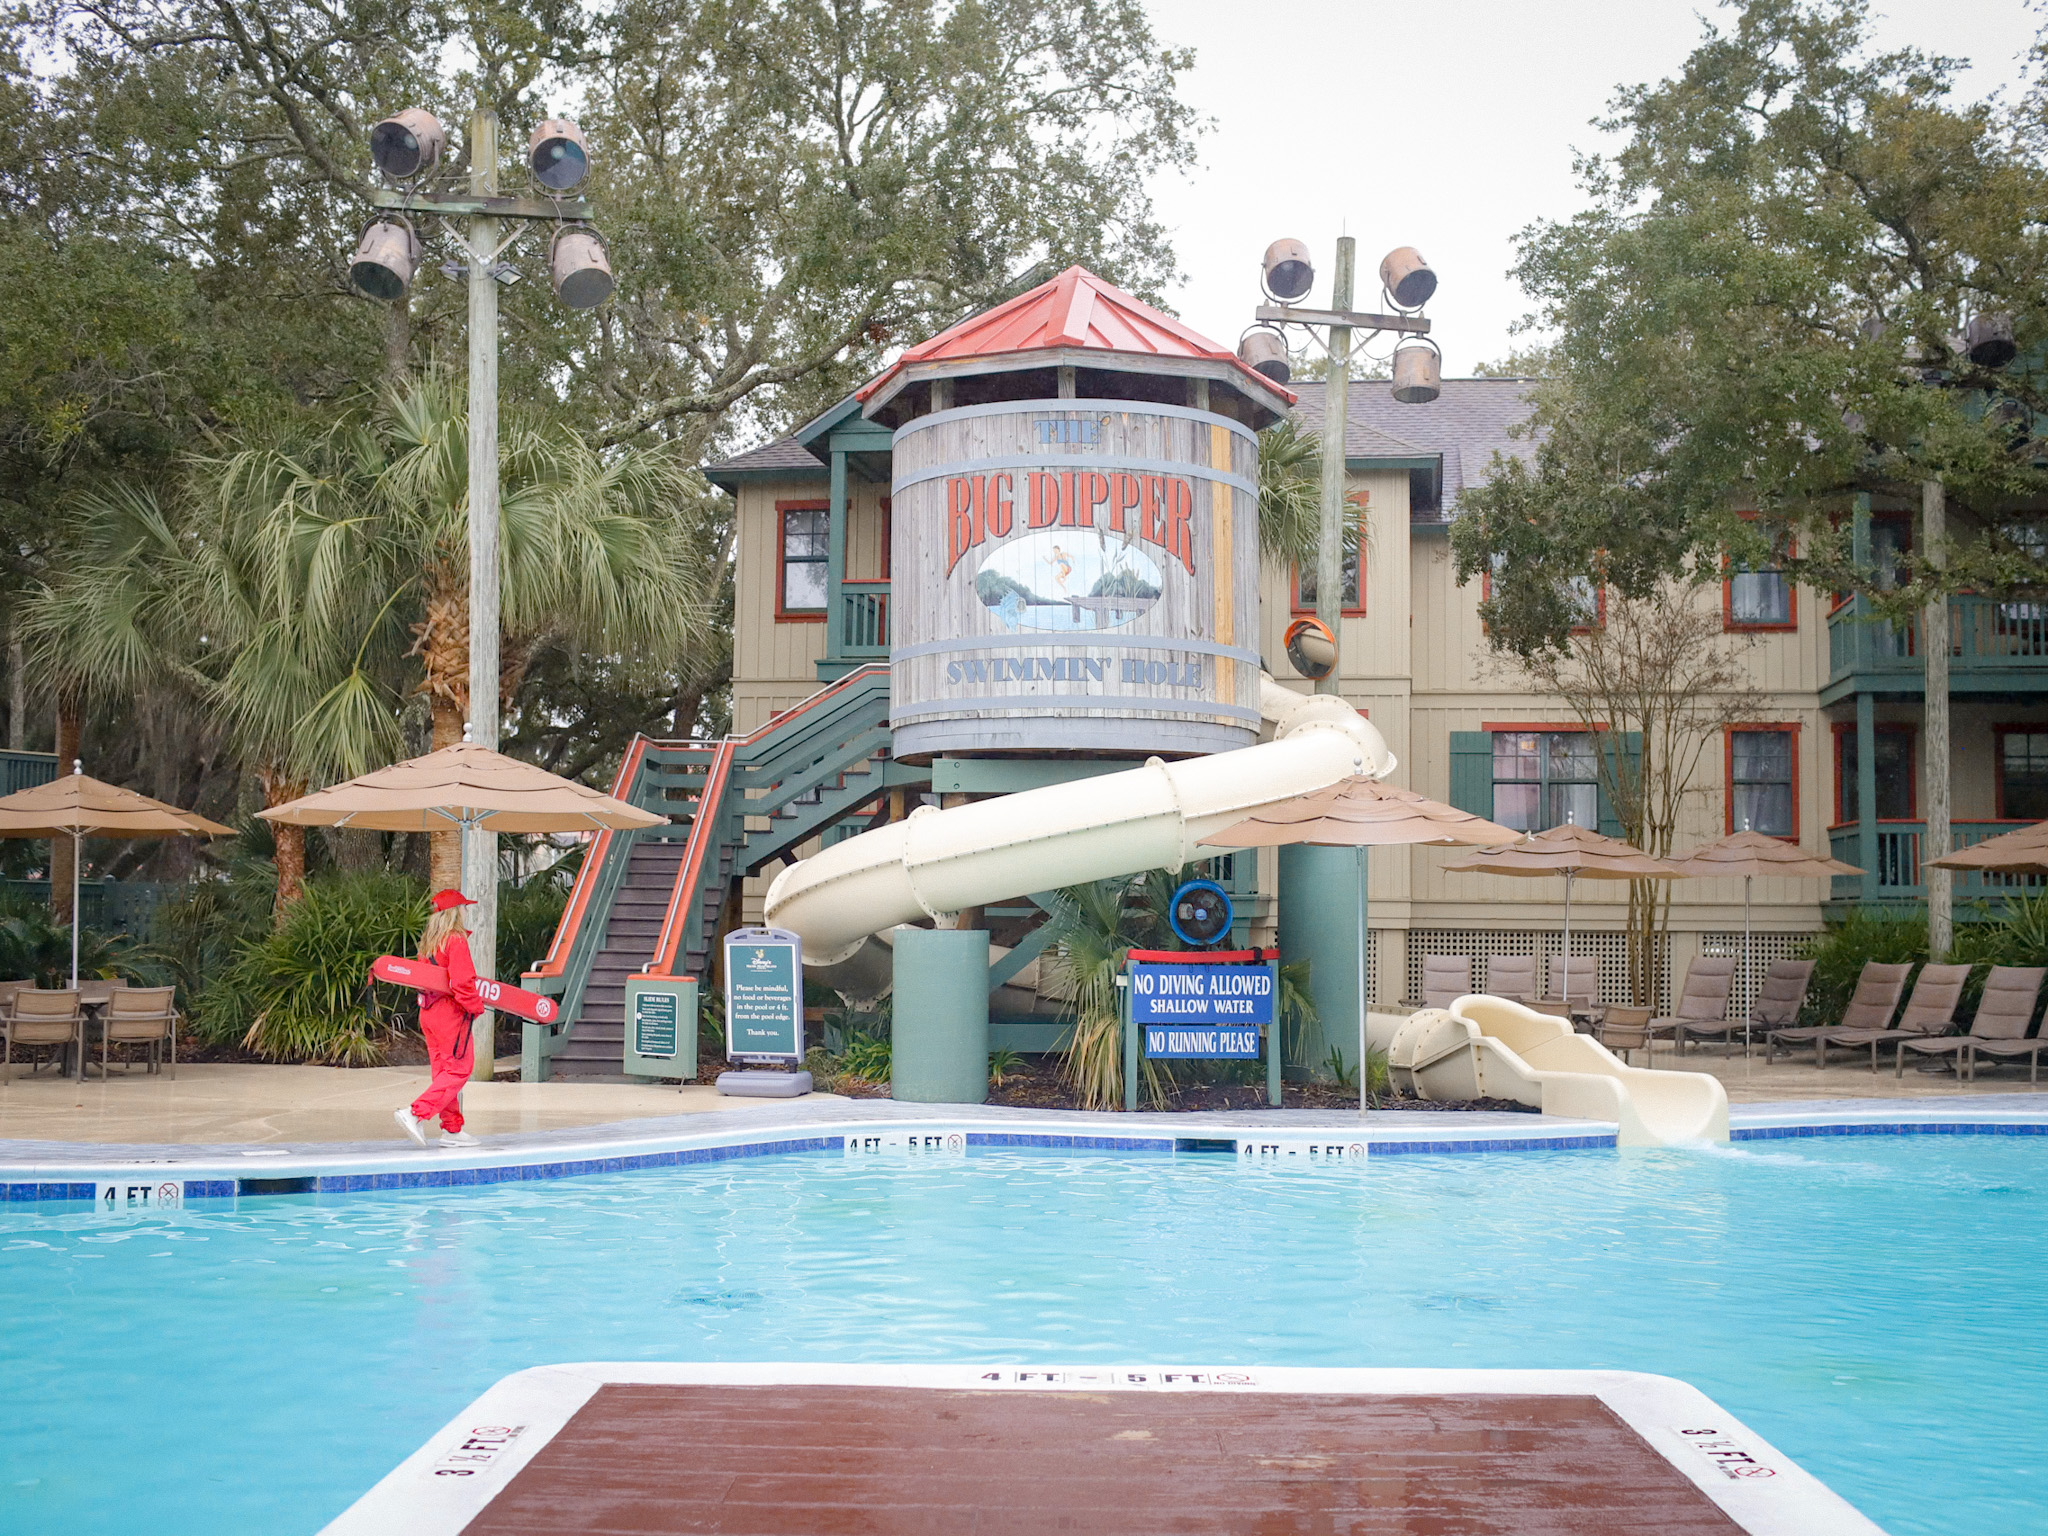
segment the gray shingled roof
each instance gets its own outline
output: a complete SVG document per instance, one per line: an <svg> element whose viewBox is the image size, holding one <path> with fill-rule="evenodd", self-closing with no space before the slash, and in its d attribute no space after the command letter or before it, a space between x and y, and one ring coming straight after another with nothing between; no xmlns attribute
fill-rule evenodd
<svg viewBox="0 0 2048 1536"><path fill-rule="evenodd" d="M1531 407L1526 396L1535 381L1528 379L1465 378L1444 380L1438 400L1422 406L1396 403L1386 381L1354 381L1348 395L1346 458L1397 458L1440 455L1443 463L1442 516L1454 517L1459 491L1483 477L1495 451L1507 457L1526 458L1534 453L1535 439L1510 437L1510 429L1528 417ZM1321 380L1303 380L1290 385L1301 397L1295 416L1305 425L1321 430L1323 386Z"/></svg>
<svg viewBox="0 0 2048 1536"><path fill-rule="evenodd" d="M705 467L706 477L716 482L724 475L778 471L820 472L824 467L818 457L792 437L785 437Z"/></svg>

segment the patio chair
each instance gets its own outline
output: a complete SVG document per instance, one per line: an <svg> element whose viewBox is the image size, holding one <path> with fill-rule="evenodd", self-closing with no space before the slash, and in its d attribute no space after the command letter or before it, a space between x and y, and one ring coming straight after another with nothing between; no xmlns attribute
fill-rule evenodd
<svg viewBox="0 0 2048 1536"><path fill-rule="evenodd" d="M1908 1052L1929 1059L1948 1058L1959 1070L1968 1062L1973 1076L1975 1047L1986 1042L2025 1042L2048 968L1994 967L1987 977L1975 1017L1965 1035L1928 1038L1901 1038L1895 1051L1895 1078L1902 1077L1904 1056Z"/></svg>
<svg viewBox="0 0 2048 1536"><path fill-rule="evenodd" d="M1648 1027L1657 1035L1670 1034L1682 1056L1691 1026L1698 1025L1718 1029L1724 1027L1736 962L1733 957L1698 956L1689 962L1682 987L1672 1015L1652 1019Z"/></svg>
<svg viewBox="0 0 2048 1536"><path fill-rule="evenodd" d="M9 1014L14 996L21 991L35 989L36 983L32 980L9 980L0 982L0 1020L4 1020Z"/></svg>
<svg viewBox="0 0 2048 1536"><path fill-rule="evenodd" d="M170 986L142 988L120 986L113 991L100 1023L103 1079L108 1073L113 1046L149 1046L148 1070L161 1073L167 1052L170 1078L176 1080L175 1044L178 1015L174 1005L175 988Z"/></svg>
<svg viewBox="0 0 2048 1536"><path fill-rule="evenodd" d="M1421 998L1407 1000L1409 1005L1427 1008L1447 1008L1455 998L1473 993L1473 962L1470 956L1424 955L1422 962Z"/></svg>
<svg viewBox="0 0 2048 1536"><path fill-rule="evenodd" d="M12 1055L17 1048L40 1051L56 1047L61 1074L65 1056L77 1041L82 1016L77 992L69 990L47 991L26 989L16 992L9 1015L0 1028L4 1033L4 1050L0 1050L0 1083L11 1081ZM39 1058L31 1071L39 1070Z"/></svg>
<svg viewBox="0 0 2048 1536"><path fill-rule="evenodd" d="M1486 994L1524 1002L1535 996L1537 991L1536 973L1537 961L1534 956L1493 956L1488 959L1486 970Z"/></svg>
<svg viewBox="0 0 2048 1536"><path fill-rule="evenodd" d="M1876 1071L1880 1048L1908 1037L1921 1038L1952 1035L1958 1028L1956 1017L1972 968L1967 965L1927 965L1922 969L1896 1026L1888 1028L1840 1026L1815 1036L1816 1068L1824 1066L1828 1047L1832 1044L1851 1047L1870 1046L1872 1073Z"/></svg>
<svg viewBox="0 0 2048 1536"><path fill-rule="evenodd" d="M1782 1043L1790 1048L1813 1043L1822 1035L1838 1029L1888 1029L1913 969L1913 962L1887 963L1867 961L1841 1018L1832 1024L1771 1030L1766 1037L1768 1062L1774 1061L1776 1048Z"/></svg>
<svg viewBox="0 0 2048 1536"><path fill-rule="evenodd" d="M1603 1045L1623 1058L1628 1064L1633 1065L1632 1054L1635 1049L1645 1050L1647 1064L1654 1065L1654 1049L1657 1037L1650 1029L1652 1009L1618 1005L1605 1008L1602 1020L1592 1029L1593 1036Z"/></svg>
<svg viewBox="0 0 2048 1536"><path fill-rule="evenodd" d="M1688 1022L1684 1033L1693 1040L1724 1040L1731 1044L1737 1032L1743 1036L1746 1060L1750 1054L1754 1034L1793 1026L1804 1003L1815 964L1809 960L1773 960L1747 1015L1739 1020L1725 1020L1720 1023Z"/></svg>

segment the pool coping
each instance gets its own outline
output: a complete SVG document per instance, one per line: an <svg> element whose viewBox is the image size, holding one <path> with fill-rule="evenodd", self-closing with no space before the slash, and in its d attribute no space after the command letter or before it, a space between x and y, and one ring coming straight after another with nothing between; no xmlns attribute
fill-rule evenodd
<svg viewBox="0 0 2048 1536"><path fill-rule="evenodd" d="M1614 1124L1526 1113L1314 1110L1113 1113L822 1099L489 1138L460 1151L366 1142L286 1145L138 1145L0 1141L0 1204L93 1203L113 1210L269 1195L339 1195L516 1183L793 1153L951 1155L1017 1149L1102 1151L1149 1155L1232 1155L1241 1162L1280 1165L1342 1164L1386 1156L1616 1149ZM1732 1106L1732 1143L1821 1136L2048 1134L2048 1093L1998 1098L1801 1101Z"/></svg>

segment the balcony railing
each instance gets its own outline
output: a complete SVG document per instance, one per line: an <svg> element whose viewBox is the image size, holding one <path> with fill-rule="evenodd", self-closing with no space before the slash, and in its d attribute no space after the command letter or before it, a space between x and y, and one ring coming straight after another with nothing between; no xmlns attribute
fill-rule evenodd
<svg viewBox="0 0 2048 1536"><path fill-rule="evenodd" d="M889 648L889 608L891 583L887 580L858 581L848 580L840 584L837 623L833 636L832 660L861 660L886 659Z"/></svg>
<svg viewBox="0 0 2048 1536"><path fill-rule="evenodd" d="M1925 887L1920 862L1925 823L1918 821L1881 821L1876 828L1876 858L1872 867L1877 897L1886 900L1912 900L1925 898ZM1995 899L2017 891L2039 889L2044 877L1957 870L1952 888L1957 901ZM1999 821L1958 821L1951 824L1951 848L1956 851L2031 822L2003 820ZM1862 865L1859 828L1851 824L1830 829L1831 856L1849 864ZM1836 901L1856 902L1865 896L1865 876L1833 876L1832 896Z"/></svg>
<svg viewBox="0 0 2048 1536"><path fill-rule="evenodd" d="M2048 602L1994 600L1964 596L1950 600L1952 677L1960 673L2025 669L2048 675ZM1887 674L1903 680L1919 678L1924 672L1917 618L1898 625L1870 619L1866 599L1858 596L1829 616L1830 680L1835 682L1854 674Z"/></svg>

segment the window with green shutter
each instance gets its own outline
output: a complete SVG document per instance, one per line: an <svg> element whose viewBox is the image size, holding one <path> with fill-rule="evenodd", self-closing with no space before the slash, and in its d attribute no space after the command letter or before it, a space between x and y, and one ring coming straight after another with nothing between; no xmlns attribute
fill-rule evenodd
<svg viewBox="0 0 2048 1536"><path fill-rule="evenodd" d="M1613 739L1606 734L1577 731L1451 732L1450 799L1455 807L1522 831L1537 831L1564 824L1593 825L1608 836L1619 836L1619 822L1606 789L1599 781L1598 751L1614 749ZM1630 783L1640 761L1640 733L1629 732L1618 743L1630 759L1620 770Z"/></svg>

